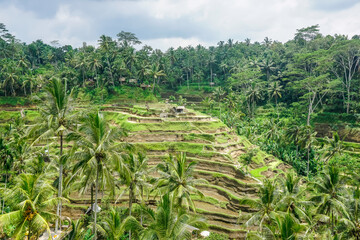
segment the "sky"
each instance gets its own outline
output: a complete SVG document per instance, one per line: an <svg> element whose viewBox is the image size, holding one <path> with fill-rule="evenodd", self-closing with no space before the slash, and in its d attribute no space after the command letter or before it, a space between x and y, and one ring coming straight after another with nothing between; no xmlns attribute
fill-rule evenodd
<svg viewBox="0 0 360 240"><path fill-rule="evenodd" d="M343 34L351 37L356 34L360 34L360 0L0 0L0 23L4 23L9 31L22 41L29 43L41 38L46 44L57 39L61 45L71 44L75 47L82 46L83 42L96 46L98 38L103 34L116 38L116 34L122 31L134 33L143 43L162 50L172 47L194 45L214 46L220 41L226 41L230 39L237 41L243 41L248 37L252 42L257 41L262 42L265 37L282 42L292 39L297 29L317 24L320 24L320 32L325 35Z"/></svg>

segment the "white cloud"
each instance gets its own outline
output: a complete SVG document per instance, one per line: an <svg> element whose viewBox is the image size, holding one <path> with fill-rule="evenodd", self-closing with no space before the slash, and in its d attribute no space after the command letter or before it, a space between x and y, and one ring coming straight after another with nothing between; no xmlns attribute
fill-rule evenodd
<svg viewBox="0 0 360 240"><path fill-rule="evenodd" d="M315 5L314 0L199 0L172 0L102 1L86 0L76 1L64 0L60 1L36 0L37 5L52 7L50 12L46 11L46 7L36 8L28 2L5 0L0 0L0 20L20 39L27 42L42 38L46 43L55 40L59 40L61 44L71 44L75 46L81 46L84 41L94 45L101 34L114 36L122 30L134 32L143 42L156 48L166 49L170 46L205 45L213 45L222 40L233 39L240 42L249 37L252 41L261 41L266 37L281 41L287 41L293 37L296 29L316 24L320 24L322 34L343 34L351 36L355 34L360 34L360 20L357 16L360 11L360 3L356 0L319 0Z"/></svg>
<svg viewBox="0 0 360 240"><path fill-rule="evenodd" d="M148 45L155 49L160 49L164 51L172 47L176 48L181 47L186 47L190 45L192 46L196 46L200 44L207 47L210 46L208 42L202 41L196 38L186 38L188 39L182 38L161 38L157 39L153 39L142 41L143 45Z"/></svg>

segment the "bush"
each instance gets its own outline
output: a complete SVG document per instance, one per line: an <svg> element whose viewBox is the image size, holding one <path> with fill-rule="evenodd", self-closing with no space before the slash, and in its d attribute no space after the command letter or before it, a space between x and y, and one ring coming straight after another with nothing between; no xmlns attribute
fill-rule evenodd
<svg viewBox="0 0 360 240"><path fill-rule="evenodd" d="M228 235L221 233L216 233L212 232L209 236L204 239L207 240L229 240L229 239Z"/></svg>

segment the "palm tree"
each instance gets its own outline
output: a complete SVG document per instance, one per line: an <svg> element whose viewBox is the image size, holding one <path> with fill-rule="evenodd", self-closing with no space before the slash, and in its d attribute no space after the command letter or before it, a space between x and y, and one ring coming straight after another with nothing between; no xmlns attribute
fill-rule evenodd
<svg viewBox="0 0 360 240"><path fill-rule="evenodd" d="M270 98L274 98L275 100L276 110L277 108L277 99L282 97L281 93L283 90L281 85L279 85L279 82L274 82L270 84L269 91Z"/></svg>
<svg viewBox="0 0 360 240"><path fill-rule="evenodd" d="M345 205L347 209L348 215L349 213L348 218L341 218L339 222L339 228L348 239L353 238L357 240L360 240L360 190L358 185L356 189L350 189L346 198L345 199Z"/></svg>
<svg viewBox="0 0 360 240"><path fill-rule="evenodd" d="M80 53L76 54L74 59L73 59L75 64L75 68L80 70L82 75L82 84L84 88L85 86L85 77L88 66L88 62L87 57L83 52L78 52Z"/></svg>
<svg viewBox="0 0 360 240"><path fill-rule="evenodd" d="M256 232L251 232L247 234L246 239L253 240L260 240L264 239L269 240L293 240L298 239L298 235L299 236L306 230L306 226L301 224L289 214L283 215L276 215L273 220L275 222L275 226L268 225L264 227L260 233Z"/></svg>
<svg viewBox="0 0 360 240"><path fill-rule="evenodd" d="M307 150L307 176L309 176L310 168L310 151L312 148L312 147L317 141L316 137L317 133L318 132L313 132L311 126L306 126L302 128L302 130L299 135L299 139L300 147Z"/></svg>
<svg viewBox="0 0 360 240"><path fill-rule="evenodd" d="M2 175L5 175L5 180L4 191L6 192L9 174L10 169L11 170L14 163L13 153L12 152L8 145L6 144L5 143L3 138L0 138L0 164L1 168L5 173L1 172ZM0 202L1 214L3 214L5 201L4 198L1 206L1 200Z"/></svg>
<svg viewBox="0 0 360 240"><path fill-rule="evenodd" d="M94 73L93 78L95 79L96 78L97 87L99 87L99 85L97 75L97 70L102 67L102 65L99 59L100 59L100 56L98 54L94 53L95 54L92 54L89 60L89 63L88 63L91 70L95 72Z"/></svg>
<svg viewBox="0 0 360 240"><path fill-rule="evenodd" d="M293 215L297 219L300 221L305 219L309 224L311 221L304 207L311 205L311 202L307 201L301 201L303 192L300 188L300 178L296 176L294 172L290 172L286 174L285 178L280 178L280 183L282 188L282 192L281 197L277 205L277 209L288 213Z"/></svg>
<svg viewBox="0 0 360 240"><path fill-rule="evenodd" d="M216 87L218 88L215 88L213 92L213 96L214 96L219 105L220 112L219 117L221 120L221 102L222 98L225 94L226 92L220 87Z"/></svg>
<svg viewBox="0 0 360 240"><path fill-rule="evenodd" d="M74 167L74 172L83 176L88 180L85 182L95 182L95 204L93 232L95 235L95 240L97 238L96 234L98 194L99 186L114 186L114 182L112 174L111 160L120 161L120 157L118 154L119 145L115 145L115 141L125 134L124 131L110 127L108 122L106 121L101 113L95 112L87 115L77 134L72 134L71 138L76 139L76 143L81 148L74 154L74 158L78 161Z"/></svg>
<svg viewBox="0 0 360 240"><path fill-rule="evenodd" d="M145 74L151 76L149 77L153 78L153 86L152 91L153 93L155 88L156 82L156 81L159 77L163 76L167 76L166 75L163 70L161 70L160 71L159 66L158 64L154 64L150 66L152 67L147 69Z"/></svg>
<svg viewBox="0 0 360 240"><path fill-rule="evenodd" d="M182 239L191 239L193 231L204 229L207 227L205 219L198 216L187 213L183 208L177 208L175 203L173 203L169 194L165 194L161 199L157 207L156 212L149 208L146 208L144 212L146 213L148 223L145 228L140 224L132 217L128 217L125 221L127 225L126 229L130 229L134 231L139 232L139 239L146 240L154 239L155 240Z"/></svg>
<svg viewBox="0 0 360 240"><path fill-rule="evenodd" d="M55 218L56 215L51 212L51 211L59 200L53 197L56 191L44 178L42 175L22 174L16 179L16 185L7 195L8 202L12 205L15 210L14 211L0 216L0 228L15 225L15 230L13 235L13 239L24 239L25 235L27 235L27 239L30 240L33 235L37 235L36 240L43 231L49 232L49 240L51 237L49 223L50 220Z"/></svg>
<svg viewBox="0 0 360 240"><path fill-rule="evenodd" d="M158 164L157 167L161 176L157 184L156 188L160 193L169 192L174 202L177 206L182 207L190 208L196 213L196 209L192 199L191 198L191 194L194 193L202 197L204 196L201 191L196 188L196 185L202 183L206 183L206 180L195 179L193 175L197 163L193 162L187 163L186 154L181 152L175 159L171 156L163 163Z"/></svg>
<svg viewBox="0 0 360 240"><path fill-rule="evenodd" d="M277 205L279 198L276 186L272 181L265 180L263 184L260 188L259 195L259 199L245 198L240 200L240 205L247 205L256 209L257 211L246 223L247 227L258 223L261 231L264 223L269 225L277 214L276 211Z"/></svg>
<svg viewBox="0 0 360 240"><path fill-rule="evenodd" d="M246 92L246 96L248 103L249 112L251 116L253 116L255 111L255 105L257 101L261 99L262 93L261 95L261 90L258 83L257 85L254 81L249 87ZM251 105L251 109L250 107Z"/></svg>
<svg viewBox="0 0 360 240"><path fill-rule="evenodd" d="M327 170L322 172L319 178L317 178L314 182L310 183L310 187L315 190L313 195L310 200L317 204L316 212L319 214L324 214L330 216L331 228L333 233L335 225L338 218L343 216L349 219L349 215L344 204L345 200L344 196L342 196L342 193L345 189L348 178L340 173L340 169L335 166L329 166Z"/></svg>
<svg viewBox="0 0 360 240"><path fill-rule="evenodd" d="M339 134L337 132L333 132L333 138L332 140L327 138L326 136L325 141L327 145L327 147L325 150L324 159L325 157L324 162L328 162L331 158L338 154L341 155L345 149L344 143L342 139L341 141Z"/></svg>
<svg viewBox="0 0 360 240"><path fill-rule="evenodd" d="M136 195L139 195L141 199L145 188L150 185L146 182L149 173L148 170L148 160L144 154L138 153L138 156L132 154L124 155L122 156L123 160L123 164L116 166L116 170L118 171L119 175L122 180L120 181L128 187L123 192L129 192L129 216L131 216L132 210L132 204L135 199Z"/></svg>
<svg viewBox="0 0 360 240"><path fill-rule="evenodd" d="M59 160L63 159L63 145L65 133L72 128L72 119L75 117L72 115L72 90L69 94L67 93L66 84L67 83L63 84L61 80L56 78L53 78L45 89L47 93L47 98L44 105L40 110L41 116L42 114L43 121L30 127L29 130L29 135L31 136L35 135L36 137L32 144L37 143L42 140L47 139L52 136L58 136L59 140L60 147ZM59 173L58 196L60 200L62 196L63 168L63 162L59 161ZM61 221L61 201L59 201L57 209L57 213L60 221ZM60 225L57 220L55 229L58 230L58 226Z"/></svg>
<svg viewBox="0 0 360 240"><path fill-rule="evenodd" d="M67 240L80 240L84 239L84 237L86 233L84 227L84 223L81 219L77 219L79 220L73 221L71 223L71 231L68 235L66 239Z"/></svg>
<svg viewBox="0 0 360 240"><path fill-rule="evenodd" d="M99 226L98 224L99 232L106 237L107 240L114 240L123 239L120 237L124 236L125 231L127 226L127 222L123 220L125 215L121 212L119 208L111 208L101 224Z"/></svg>

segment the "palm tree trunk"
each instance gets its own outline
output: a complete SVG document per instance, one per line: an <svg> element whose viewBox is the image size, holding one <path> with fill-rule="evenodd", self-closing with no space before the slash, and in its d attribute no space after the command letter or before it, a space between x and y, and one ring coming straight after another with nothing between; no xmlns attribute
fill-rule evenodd
<svg viewBox="0 0 360 240"><path fill-rule="evenodd" d="M5 193L7 188L7 184L8 174L6 170L5 179ZM3 214L4 208L5 200L3 197L3 200L1 214Z"/></svg>
<svg viewBox="0 0 360 240"><path fill-rule="evenodd" d="M63 134L61 131L60 136L60 150L59 175L59 179L58 194L58 198L62 197L62 190L63 166L61 160L62 155L63 151ZM61 206L62 204L60 199L59 200L57 207L57 214L58 218L55 225L55 231L56 233L59 229L61 232Z"/></svg>
<svg viewBox="0 0 360 240"><path fill-rule="evenodd" d="M309 175L309 159L310 145L307 150L307 178Z"/></svg>
<svg viewBox="0 0 360 240"><path fill-rule="evenodd" d="M92 182L91 189L91 213L92 213L94 209L93 208L93 201L94 203L93 198L93 193L94 189L93 191L94 184Z"/></svg>
<svg viewBox="0 0 360 240"><path fill-rule="evenodd" d="M32 239L31 238L31 227L32 223L31 225L32 221L30 221L29 224L28 236L28 240Z"/></svg>
<svg viewBox="0 0 360 240"><path fill-rule="evenodd" d="M96 227L97 221L97 210L98 206L97 208L98 194L98 189L99 173L99 168L97 165L96 176L95 193L95 200L94 209L95 207L94 212L94 223L93 230L94 236L94 240L97 240L97 235L96 231L97 231Z"/></svg>
<svg viewBox="0 0 360 240"><path fill-rule="evenodd" d="M133 186L131 183L130 187L129 196L129 215L130 217L132 213L132 209L133 195ZM131 240L131 229L129 232L129 240Z"/></svg>
<svg viewBox="0 0 360 240"><path fill-rule="evenodd" d="M152 93L154 93L154 90L156 82L155 76L154 75L153 84Z"/></svg>

